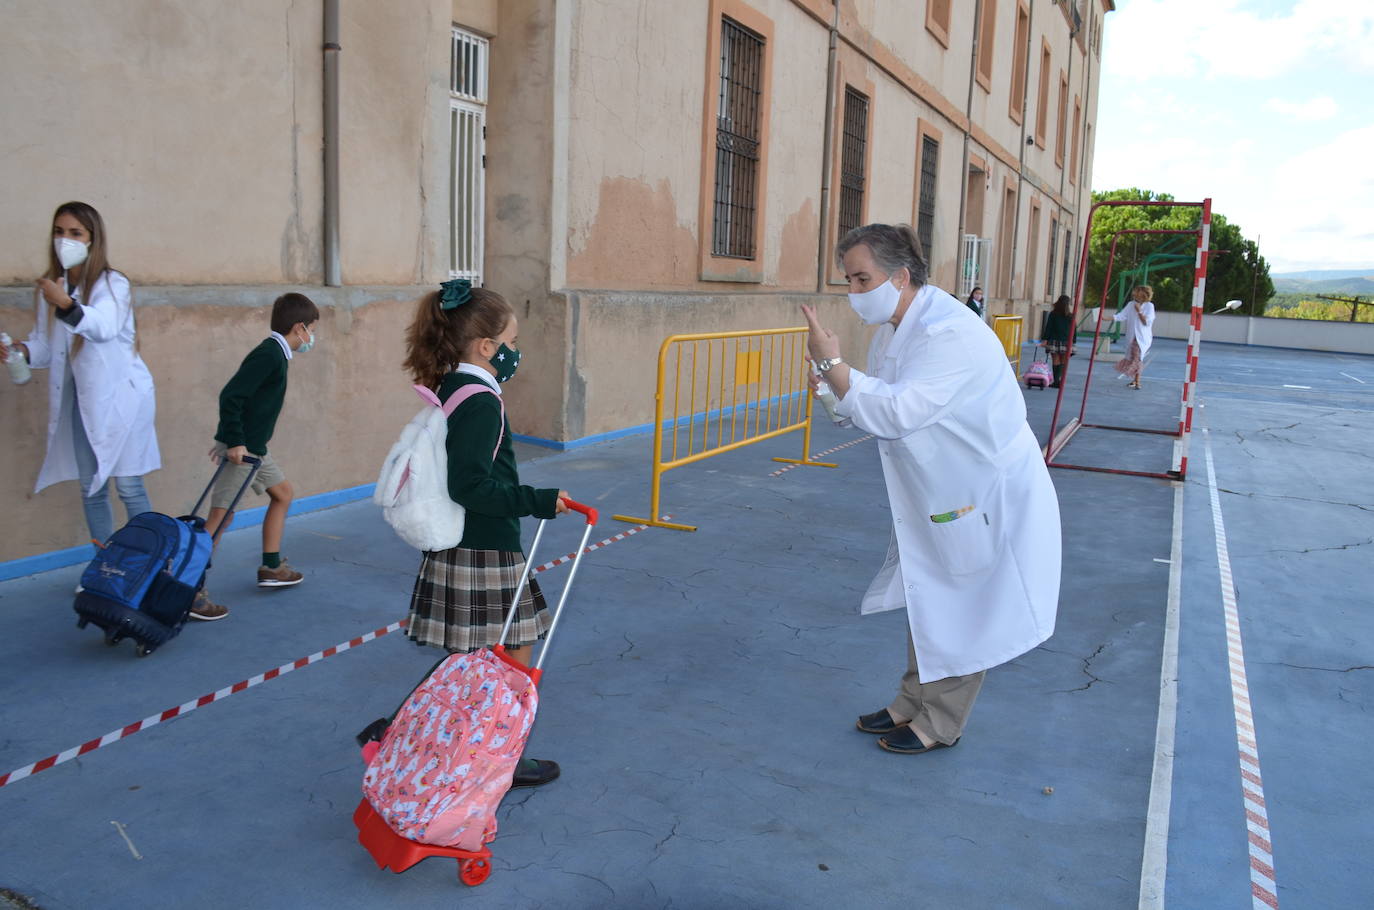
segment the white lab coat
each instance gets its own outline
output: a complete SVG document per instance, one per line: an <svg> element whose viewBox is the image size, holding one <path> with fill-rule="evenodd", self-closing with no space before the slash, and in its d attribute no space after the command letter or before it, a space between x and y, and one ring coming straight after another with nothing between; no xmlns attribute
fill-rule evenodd
<svg viewBox="0 0 1374 910"><path fill-rule="evenodd" d="M35 328L26 341L32 368L49 368L49 415L46 456L38 475L35 493L54 483L78 479L71 411L72 395L66 384L69 358L83 424L99 467L86 496L106 483L110 476L141 476L162 466L155 431L155 394L153 378L135 348L135 329L130 286L124 275L109 269L92 285L90 302L82 301L79 287L69 291L83 316L75 328L55 316L49 304L37 293ZM70 351L77 335L84 337L82 350L72 359Z"/></svg>
<svg viewBox="0 0 1374 910"><path fill-rule="evenodd" d="M1151 347L1152 341L1152 325L1155 319L1155 308L1153 302L1147 301L1141 305L1142 316L1136 316L1135 301L1131 300L1117 313L1113 316L1113 321L1124 322L1122 340L1129 352L1130 340L1135 340L1139 346L1142 360Z"/></svg>
<svg viewBox="0 0 1374 910"><path fill-rule="evenodd" d="M837 413L877 438L893 521L888 557L862 601L863 614L906 607L921 683L985 670L1019 656L1049 638L1054 629L1060 580L1061 544L1057 498L1035 436L1028 425L1019 385L995 334L959 300L928 284L920 290L898 326L880 326L870 348L867 374L852 369L850 390L837 405ZM931 517L970 508L956 519L936 523Z"/></svg>

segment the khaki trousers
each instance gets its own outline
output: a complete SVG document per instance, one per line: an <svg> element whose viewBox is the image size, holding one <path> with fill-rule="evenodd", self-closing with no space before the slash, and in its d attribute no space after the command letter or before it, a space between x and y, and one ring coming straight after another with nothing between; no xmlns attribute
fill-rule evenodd
<svg viewBox="0 0 1374 910"><path fill-rule="evenodd" d="M908 627L908 668L902 678L898 692L888 710L894 720L910 718L912 727L927 741L951 745L960 737L981 687L986 671L942 679L923 684L919 680L916 656Z"/></svg>

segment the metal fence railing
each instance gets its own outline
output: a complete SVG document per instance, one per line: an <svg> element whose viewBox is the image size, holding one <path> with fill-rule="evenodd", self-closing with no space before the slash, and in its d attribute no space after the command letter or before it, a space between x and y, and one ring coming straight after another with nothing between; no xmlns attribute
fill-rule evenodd
<svg viewBox="0 0 1374 910"><path fill-rule="evenodd" d="M679 530L696 530L695 526L664 521L660 510L662 477L667 471L749 445L800 430L803 438L801 458L773 458L788 464L835 467L833 463L813 461L810 456L812 399L807 386L806 327L750 331L672 335L660 347L656 388L649 517L614 515L617 520Z"/></svg>

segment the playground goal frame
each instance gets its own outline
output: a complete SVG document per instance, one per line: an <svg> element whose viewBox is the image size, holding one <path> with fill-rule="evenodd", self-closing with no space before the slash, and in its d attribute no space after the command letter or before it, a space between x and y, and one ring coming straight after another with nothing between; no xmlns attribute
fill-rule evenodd
<svg viewBox="0 0 1374 910"><path fill-rule="evenodd" d="M1201 219L1198 228L1185 230L1145 229L1125 229L1114 233L1112 241L1078 414L1061 428L1059 424L1072 357L1066 358L1044 451L1047 467L1177 480L1186 478L1194 407L1211 225L1211 197L1198 202L1116 200L1096 202L1091 208L1083 235L1083 246L1075 288L1070 340L1070 352L1076 342L1077 325L1084 289L1094 218L1099 207L1153 207L1201 208ZM1119 426L1086 422L1086 411L1096 356L1118 242L1121 236L1139 234L1189 234L1197 236L1188 337L1178 423L1176 427L1164 429ZM1144 471L1076 464L1059 458L1075 433L1084 428L1168 436L1176 439L1170 470L1164 471Z"/></svg>

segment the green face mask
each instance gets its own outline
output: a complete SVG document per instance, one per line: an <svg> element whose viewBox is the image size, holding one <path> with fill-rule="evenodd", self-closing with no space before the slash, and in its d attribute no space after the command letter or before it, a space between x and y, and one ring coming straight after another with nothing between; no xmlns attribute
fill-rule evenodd
<svg viewBox="0 0 1374 910"><path fill-rule="evenodd" d="M520 351L511 349L503 342L494 356L489 362L496 372L495 377L499 383L505 383L514 375L521 359Z"/></svg>

